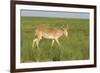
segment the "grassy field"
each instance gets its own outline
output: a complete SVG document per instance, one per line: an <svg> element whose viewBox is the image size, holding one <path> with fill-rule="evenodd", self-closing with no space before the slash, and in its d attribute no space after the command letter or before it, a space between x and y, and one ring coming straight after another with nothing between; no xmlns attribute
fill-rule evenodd
<svg viewBox="0 0 100 73"><path fill-rule="evenodd" d="M21 62L35 62L40 61L38 62L53 61L60 61L77 60L84 60L89 59L89 20L87 19L71 19L59 18L55 18L39 17L21 17ZM68 23L68 30L69 36L67 38L64 36L62 36L59 40L62 46L60 47L55 43L53 47L51 47L51 43L52 41L48 39L42 39L40 42L39 47L40 47L39 49L35 47L33 49L32 46L32 40L36 37L34 36L36 27L40 26L41 25L50 27L61 28L61 27L63 24L65 28L66 27Z"/></svg>

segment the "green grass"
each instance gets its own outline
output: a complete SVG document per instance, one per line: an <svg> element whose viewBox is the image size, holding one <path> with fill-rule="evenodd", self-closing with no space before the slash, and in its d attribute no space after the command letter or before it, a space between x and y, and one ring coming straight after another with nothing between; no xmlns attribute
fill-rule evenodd
<svg viewBox="0 0 100 73"><path fill-rule="evenodd" d="M89 59L89 20L87 19L71 19L59 18L55 18L39 17L21 17L21 62L35 62L40 61L38 62L53 61L60 61L77 60L85 60ZM33 48L32 47L32 40L36 37L34 36L36 27L41 25L50 27L61 28L62 25L67 26L68 23L68 32L69 34L67 38L64 36L62 36L59 40L62 46L60 47L55 43L53 47L51 47L51 43L52 41L48 39L43 39L40 41L39 48L40 46L39 50L36 46Z"/></svg>

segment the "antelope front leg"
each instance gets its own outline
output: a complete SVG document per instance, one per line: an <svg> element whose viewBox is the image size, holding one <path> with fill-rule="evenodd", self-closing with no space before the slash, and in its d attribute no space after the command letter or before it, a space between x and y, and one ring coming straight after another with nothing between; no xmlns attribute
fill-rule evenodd
<svg viewBox="0 0 100 73"><path fill-rule="evenodd" d="M58 39L55 39L59 47L61 46L61 45Z"/></svg>
<svg viewBox="0 0 100 73"><path fill-rule="evenodd" d="M55 40L52 40L52 44L51 46L52 48Z"/></svg>

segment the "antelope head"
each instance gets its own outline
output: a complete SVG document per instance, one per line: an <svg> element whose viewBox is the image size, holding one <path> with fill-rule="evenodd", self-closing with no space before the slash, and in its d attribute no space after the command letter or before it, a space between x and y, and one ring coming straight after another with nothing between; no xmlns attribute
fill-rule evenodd
<svg viewBox="0 0 100 73"><path fill-rule="evenodd" d="M63 33L67 38L68 36L68 25L67 23L67 28L63 27Z"/></svg>

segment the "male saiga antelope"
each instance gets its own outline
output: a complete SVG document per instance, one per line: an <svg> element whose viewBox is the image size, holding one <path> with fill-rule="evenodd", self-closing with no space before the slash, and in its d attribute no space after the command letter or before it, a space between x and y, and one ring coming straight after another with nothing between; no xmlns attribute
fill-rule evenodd
<svg viewBox="0 0 100 73"><path fill-rule="evenodd" d="M33 40L32 49L36 43L37 48L39 48L39 43L42 38L51 39L52 41L52 43L51 45L52 47L55 41L58 45L59 47L60 45L59 38L64 35L65 35L67 38L68 34L67 28L61 28L63 29L59 28L53 28L47 27L43 26L45 27L38 27L35 32L35 34L36 38L34 39Z"/></svg>

